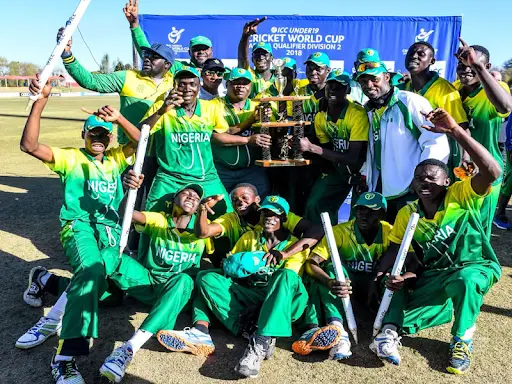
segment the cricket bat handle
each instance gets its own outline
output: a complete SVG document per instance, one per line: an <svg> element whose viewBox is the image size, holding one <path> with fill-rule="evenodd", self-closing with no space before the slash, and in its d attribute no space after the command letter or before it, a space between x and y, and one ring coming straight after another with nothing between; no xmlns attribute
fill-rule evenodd
<svg viewBox="0 0 512 384"><path fill-rule="evenodd" d="M127 244L128 240L134 208L138 190L136 189L129 189L125 210L123 218L120 242L120 255L123 251ZM145 123L142 127L137 149L135 162L133 170L138 177L141 174L145 157L147 145L149 140L150 126Z"/></svg>

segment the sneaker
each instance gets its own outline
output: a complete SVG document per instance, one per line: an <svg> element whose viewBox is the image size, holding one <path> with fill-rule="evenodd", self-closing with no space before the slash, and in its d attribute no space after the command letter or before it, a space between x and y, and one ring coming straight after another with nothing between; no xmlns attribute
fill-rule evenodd
<svg viewBox="0 0 512 384"><path fill-rule="evenodd" d="M72 360L64 361L58 361L52 360L51 367L52 375L54 379L56 384L85 384L84 380L77 368L75 359L73 358Z"/></svg>
<svg viewBox="0 0 512 384"><path fill-rule="evenodd" d="M100 374L105 377L111 382L120 383L124 376L127 368L133 358L133 349L129 343L124 343L123 345L115 349L105 360L103 364L100 368Z"/></svg>
<svg viewBox="0 0 512 384"><path fill-rule="evenodd" d="M337 344L332 347L329 352L329 360L340 360L349 358L352 354L351 349L351 345L348 333L342 330L341 337Z"/></svg>
<svg viewBox="0 0 512 384"><path fill-rule="evenodd" d="M166 330L159 331L157 334L157 338L160 344L171 351L178 352L188 352L198 356L209 356L214 352L215 348L211 336L200 331L195 328L187 328L182 331Z"/></svg>
<svg viewBox="0 0 512 384"><path fill-rule="evenodd" d="M240 360L235 368L236 372L241 375L250 378L255 378L258 376L261 364L261 363L265 358L270 342L271 341L263 341L258 337L254 337L249 343L245 350L244 354Z"/></svg>
<svg viewBox="0 0 512 384"><path fill-rule="evenodd" d="M31 328L17 340L15 346L21 349L27 349L32 348L39 345L43 343L50 337L59 333L62 326L61 320L56 320L45 317L41 317L39 321Z"/></svg>
<svg viewBox="0 0 512 384"><path fill-rule="evenodd" d="M329 325L321 328L317 327L307 331L296 341L292 345L292 350L299 355L307 355L313 351L318 350L326 350L331 348L337 344L341 338L342 334L342 331L340 327L333 325Z"/></svg>
<svg viewBox="0 0 512 384"><path fill-rule="evenodd" d="M473 345L472 340L468 341L464 341L457 337L454 337L450 345L450 354L449 365L447 368L447 372L454 374L464 374L469 369L473 350Z"/></svg>
<svg viewBox="0 0 512 384"><path fill-rule="evenodd" d="M398 347L401 346L400 339L401 341L401 337L399 337L397 332L390 329L386 329L385 331L381 331L374 339L370 345L370 349L381 359L387 362L391 363L395 365L399 365L401 360L400 356L398 352Z"/></svg>
<svg viewBox="0 0 512 384"><path fill-rule="evenodd" d="M275 338L271 338L268 348L265 355L265 360L270 360L272 357L276 347L276 343L277 339Z"/></svg>
<svg viewBox="0 0 512 384"><path fill-rule="evenodd" d="M23 297L24 301L29 305L33 307L42 307L42 300L44 293L44 285L41 281L41 277L47 273L50 273L43 267L39 266L31 269L29 276L28 288L24 291Z"/></svg>
<svg viewBox="0 0 512 384"><path fill-rule="evenodd" d="M493 224L498 228L504 230L509 230L511 227L511 225L508 219L505 215L498 215L500 216L495 216L493 220Z"/></svg>

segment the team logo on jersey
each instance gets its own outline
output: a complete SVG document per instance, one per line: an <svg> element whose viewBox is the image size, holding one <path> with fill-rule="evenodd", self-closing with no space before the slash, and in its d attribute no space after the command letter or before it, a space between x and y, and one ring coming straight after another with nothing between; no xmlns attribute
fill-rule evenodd
<svg viewBox="0 0 512 384"><path fill-rule="evenodd" d="M185 30L185 29L178 30L173 26L171 31L168 35L168 39L171 44L177 44L180 39L182 34Z"/></svg>
<svg viewBox="0 0 512 384"><path fill-rule="evenodd" d="M431 30L427 32L423 27L422 29L421 27L420 32L415 38L415 42L427 42L430 36L434 31L435 30Z"/></svg>

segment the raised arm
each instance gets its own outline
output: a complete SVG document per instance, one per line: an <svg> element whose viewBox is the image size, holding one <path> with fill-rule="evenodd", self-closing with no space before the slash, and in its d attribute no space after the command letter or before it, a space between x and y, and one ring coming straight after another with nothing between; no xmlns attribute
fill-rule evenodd
<svg viewBox="0 0 512 384"><path fill-rule="evenodd" d="M94 114L102 119L113 123L117 123L123 130L131 141L123 146L123 152L126 158L130 157L135 153L137 148L137 144L140 138L140 130L126 119L118 110L111 106L107 105L99 109Z"/></svg>
<svg viewBox="0 0 512 384"><path fill-rule="evenodd" d="M252 35L257 33L257 26L267 19L266 16L260 19L258 18L245 24L243 30L241 38L238 47L238 67L246 69L249 69L250 65L249 54L249 37Z"/></svg>
<svg viewBox="0 0 512 384"><path fill-rule="evenodd" d="M198 209L194 229L196 237L201 238L207 238L219 236L223 230L221 225L215 222L211 223L208 222L207 216L217 202L222 200L225 197L222 195L214 195L206 198L202 201Z"/></svg>
<svg viewBox="0 0 512 384"><path fill-rule="evenodd" d="M23 132L20 142L20 150L29 154L42 161L50 163L54 161L53 150L48 146L39 142L40 126L40 119L49 97L52 87L49 80L42 90L42 93L38 83L39 75L38 73L35 80L32 80L29 89L32 94L39 94L40 92L39 98L33 105L25 126Z"/></svg>
<svg viewBox="0 0 512 384"><path fill-rule="evenodd" d="M426 115L427 121L430 121L434 126L429 126L425 125L422 127L433 132L444 133L454 138L464 149L471 157L472 161L478 166L479 170L478 174L471 178L472 189L479 195L483 195L488 191L492 184L501 174L501 167L485 147L484 147L469 135L455 121L445 110L438 108Z"/></svg>
<svg viewBox="0 0 512 384"><path fill-rule="evenodd" d="M150 44L142 29L140 28L138 20L138 0L129 0L125 5L123 9L124 14L129 24L131 32L132 41L139 55L142 56L141 47L150 47Z"/></svg>

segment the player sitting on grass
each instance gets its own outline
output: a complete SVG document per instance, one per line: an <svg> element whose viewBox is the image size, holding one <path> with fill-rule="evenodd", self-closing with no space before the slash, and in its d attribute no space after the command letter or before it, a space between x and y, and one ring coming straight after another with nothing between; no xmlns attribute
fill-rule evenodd
<svg viewBox="0 0 512 384"><path fill-rule="evenodd" d="M454 316L448 373L463 374L469 369L473 345L472 341L477 319L484 296L501 275L500 265L482 226L480 210L484 198L491 193L493 182L501 175L500 165L486 149L462 129L447 112L438 108L428 114L426 119L435 125L424 128L437 133L444 133L454 138L468 153L479 169L478 174L450 186L447 166L443 163L433 159L424 160L415 169L412 186L420 199L403 207L398 213L390 238L392 243L379 266L380 275L393 265L399 245L404 237L407 224L411 213L418 212L420 217L414 236L415 254L423 266L417 273L409 272L401 276L388 276L386 284L388 288L395 291L389 309L384 317L382 329L370 346L380 359L399 365L400 361L398 332L412 334L426 328L450 322Z"/></svg>
<svg viewBox="0 0 512 384"><path fill-rule="evenodd" d="M292 346L293 351L301 355L306 355L315 350L325 350L330 349L329 355L330 359L337 360L347 358L351 356L349 337L343 326L343 321L345 314L340 298L346 297L354 291L356 299L364 304L371 303L376 264L390 245L389 236L392 226L383 220L385 216L387 205L385 198L379 193L367 192L360 196L355 205L355 219L346 222L333 227L334 236L339 253L344 265L344 273L347 278L347 283L343 283L336 280L330 254L325 236L314 249L306 264L306 270L309 275L304 278L309 296L309 302L304 321L309 328ZM329 325L319 328L319 322L322 318Z"/></svg>
<svg viewBox="0 0 512 384"><path fill-rule="evenodd" d="M114 271L119 261L119 251L118 242L120 234L119 218L117 210L123 197L120 175L129 164L129 159L135 152L136 144L132 142L116 148L106 150L113 138L112 133L113 127L112 123L103 121L94 116L89 117L85 122L83 131L84 147L62 149L48 146L39 142L40 124L41 115L51 91L51 86L48 82L41 90L38 84L39 75L30 85L30 91L34 94L42 93L33 106L24 129L20 144L21 150L44 162L47 167L59 175L63 188L64 199L60 214L62 229L60 236L63 247L74 274L73 281L67 292L67 300L66 311L62 320L62 327L58 349L51 363L52 375L57 383L84 383L82 378L76 367L75 357L89 354L89 338L98 336L98 301L107 288L106 277ZM30 273L29 286L24 295L25 301L34 306L42 306L42 293L44 285L49 282L52 275L43 268L36 267ZM133 133L126 132L131 138ZM59 326L54 324L53 330ZM57 289L59 284L53 284ZM66 287L67 283L59 287Z"/></svg>
<svg viewBox="0 0 512 384"><path fill-rule="evenodd" d="M289 212L289 206L286 200L277 196L268 196L260 206L261 227L244 234L236 244L231 253L223 262L223 271L218 270L202 272L196 279L199 299L194 302L195 333L163 331L158 334L159 341L173 351L190 352L196 354L207 347L212 353L215 347L209 334L210 319L208 315L209 310L233 334L238 335L249 328L243 319L250 311L254 316L256 329L249 338L249 344L235 369L241 375L247 377L257 377L262 360L271 356L276 337L290 337L292 333L292 323L300 318L306 308L308 299L307 292L299 275L309 252L307 249L284 260L282 255L290 246L298 241L283 225Z"/></svg>

